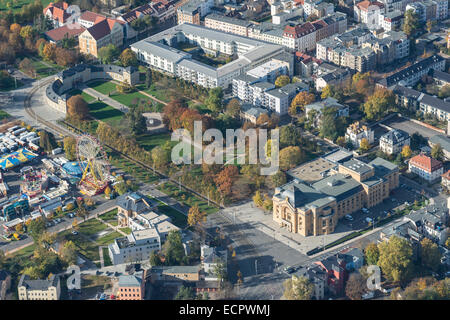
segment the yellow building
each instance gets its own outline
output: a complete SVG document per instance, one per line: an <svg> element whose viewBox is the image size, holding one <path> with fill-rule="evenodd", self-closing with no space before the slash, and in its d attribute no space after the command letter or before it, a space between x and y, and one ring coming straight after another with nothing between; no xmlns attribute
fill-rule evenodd
<svg viewBox="0 0 450 320"><path fill-rule="evenodd" d="M399 172L397 166L381 158L377 158L368 164L356 159L352 159L342 163L336 164L337 168L328 170L330 175L316 182L309 186L297 180L288 183L276 189L273 199L273 219L282 227L293 233L298 233L304 236L328 234L334 232L339 219L364 207L369 208L378 204L388 197L391 191L399 186Z"/></svg>
<svg viewBox="0 0 450 320"><path fill-rule="evenodd" d="M79 48L81 53L89 54L98 57L98 53L99 49L110 44L112 44L118 48L122 47L124 35L123 30L123 26L124 22L117 20L106 18L98 21L92 26L87 29L82 33L80 35L78 39L79 41Z"/></svg>
<svg viewBox="0 0 450 320"><path fill-rule="evenodd" d="M60 283L59 276L52 275L50 279L38 280L31 280L28 275L22 275L19 282L18 287L18 294L19 300L59 300L60 296Z"/></svg>

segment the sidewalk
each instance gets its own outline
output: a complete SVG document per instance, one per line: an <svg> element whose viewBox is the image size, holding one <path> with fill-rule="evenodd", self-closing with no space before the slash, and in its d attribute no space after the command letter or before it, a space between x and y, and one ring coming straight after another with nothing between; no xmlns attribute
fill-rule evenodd
<svg viewBox="0 0 450 320"><path fill-rule="evenodd" d="M128 107L105 95L91 88L90 88L83 84L79 88L84 92L96 98L100 98L102 102L106 103L112 107L125 113L129 111Z"/></svg>

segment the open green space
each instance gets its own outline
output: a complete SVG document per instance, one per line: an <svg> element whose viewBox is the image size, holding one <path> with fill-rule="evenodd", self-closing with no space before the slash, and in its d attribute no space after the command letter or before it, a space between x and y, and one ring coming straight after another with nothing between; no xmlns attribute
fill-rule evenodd
<svg viewBox="0 0 450 320"><path fill-rule="evenodd" d="M130 228L126 227L124 228L120 228L118 229L127 234L131 234L132 230Z"/></svg>
<svg viewBox="0 0 450 320"><path fill-rule="evenodd" d="M116 208L112 210L105 213L101 215L99 215L99 218L104 221L116 220L117 218L118 209Z"/></svg>
<svg viewBox="0 0 450 320"><path fill-rule="evenodd" d="M112 264L111 257L110 259L108 248L102 248L102 249L104 264L105 268L107 266L111 266Z"/></svg>
<svg viewBox="0 0 450 320"><path fill-rule="evenodd" d="M106 225L99 221L95 219L91 219L87 221L80 224L79 225L79 232L88 237L92 236L108 228Z"/></svg>
<svg viewBox="0 0 450 320"><path fill-rule="evenodd" d="M91 116L97 119L105 122L112 126L117 126L124 115L123 111L118 110L103 102L99 101L96 101L89 104L89 112Z"/></svg>
<svg viewBox="0 0 450 320"><path fill-rule="evenodd" d="M109 97L124 105L131 107L134 103L140 99L148 100L150 98L136 91L135 92L127 93L123 94L116 91L116 84L110 81L95 81L88 84L88 86L97 91L105 95L109 95Z"/></svg>
<svg viewBox="0 0 450 320"><path fill-rule="evenodd" d="M144 84L141 84L136 86L137 89L141 91L145 92L151 95L157 99L162 101L165 102L169 102L170 98L168 94L167 95L168 88L160 88L157 84L153 84L147 89Z"/></svg>
<svg viewBox="0 0 450 320"><path fill-rule="evenodd" d="M168 140L172 147L173 146L175 145L179 142L174 141L173 143L171 140L171 134L169 133L161 133L157 134L143 134L136 137L136 141L138 142L141 147L148 151L150 151L155 147L164 145Z"/></svg>
<svg viewBox="0 0 450 320"><path fill-rule="evenodd" d="M4 1L0 2L0 12L5 12L11 10L14 12L20 11L22 8L24 6L34 2L34 0L16 0L12 2L11 1L11 6L12 7L8 8L7 1ZM44 8L53 0L41 0L41 2Z"/></svg>
<svg viewBox="0 0 450 320"><path fill-rule="evenodd" d="M144 183L153 183L159 180L159 177L149 170L143 168L134 162L115 153L107 151L108 156L112 165L126 172L131 175L136 179Z"/></svg>
<svg viewBox="0 0 450 320"><path fill-rule="evenodd" d="M96 241L98 244L104 246L113 243L116 238L122 237L122 234L116 231L115 231L108 234L97 239Z"/></svg>
<svg viewBox="0 0 450 320"><path fill-rule="evenodd" d="M177 226L181 228L182 228L186 227L187 223L187 217L183 214L175 209L165 204L162 204L158 205L158 210L159 212L168 216L171 218L173 223Z"/></svg>
<svg viewBox="0 0 450 320"><path fill-rule="evenodd" d="M174 184L170 182L165 183L157 186L159 190L176 199L180 202L186 205L191 207L197 205L201 211L203 211L209 214L218 212L219 210L218 208L212 205L208 205L207 201L205 201L195 196L189 192L183 191L183 188L180 192L179 187Z"/></svg>

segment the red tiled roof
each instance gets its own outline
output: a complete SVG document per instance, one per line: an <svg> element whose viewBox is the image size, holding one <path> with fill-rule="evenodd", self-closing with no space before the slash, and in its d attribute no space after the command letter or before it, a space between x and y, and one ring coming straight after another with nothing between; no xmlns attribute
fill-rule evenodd
<svg viewBox="0 0 450 320"><path fill-rule="evenodd" d="M422 169L430 173L442 168L443 164L438 160L434 159L423 154L420 154L410 159L410 164L414 166Z"/></svg>
<svg viewBox="0 0 450 320"><path fill-rule="evenodd" d="M59 41L63 39L67 35L68 38L71 38L77 36L82 33L86 29L81 26L77 23L73 23L75 24L65 25L59 28L54 29L46 32L45 35L49 38L54 41Z"/></svg>
<svg viewBox="0 0 450 320"><path fill-rule="evenodd" d="M86 11L82 13L79 19L82 20L93 22L95 23L97 19L98 18L100 17L106 19L104 16L90 11Z"/></svg>
<svg viewBox="0 0 450 320"><path fill-rule="evenodd" d="M289 25L285 27L284 32L285 35L289 35L295 38L298 38L306 35L311 33L315 31L315 27L309 22L307 22L301 25L291 26L289 26Z"/></svg>
<svg viewBox="0 0 450 320"><path fill-rule="evenodd" d="M363 0L365 1L360 2L357 4L356 5L360 10L367 11L369 7L369 6L374 5L379 7L380 8L384 8L384 4L380 2L376 1L370 2L372 1L367 0Z"/></svg>

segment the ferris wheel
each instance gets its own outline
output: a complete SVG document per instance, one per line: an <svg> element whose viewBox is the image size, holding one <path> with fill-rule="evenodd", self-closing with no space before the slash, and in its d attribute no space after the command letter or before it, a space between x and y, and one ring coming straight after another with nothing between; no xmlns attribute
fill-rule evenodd
<svg viewBox="0 0 450 320"><path fill-rule="evenodd" d="M79 183L80 192L90 195L94 195L103 191L108 184L110 174L109 165L106 154L98 141L94 137L87 135L81 135L77 140L76 149L78 162L83 173L82 177Z"/></svg>

